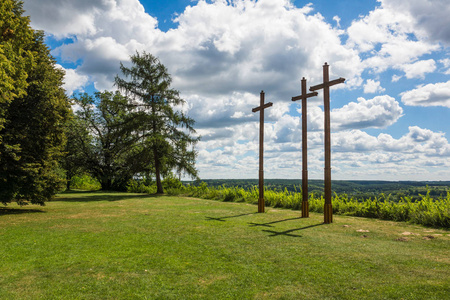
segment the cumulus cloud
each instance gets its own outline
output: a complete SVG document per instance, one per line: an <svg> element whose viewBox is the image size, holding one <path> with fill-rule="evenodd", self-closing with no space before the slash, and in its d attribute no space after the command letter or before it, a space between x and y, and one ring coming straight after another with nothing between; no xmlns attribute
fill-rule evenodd
<svg viewBox="0 0 450 300"><path fill-rule="evenodd" d="M409 79L414 78L419 78L424 79L426 73L430 73L436 70L436 66L435 62L433 59L423 60L410 64L407 64L397 67L405 72L405 77Z"/></svg>
<svg viewBox="0 0 450 300"><path fill-rule="evenodd" d="M390 10L400 12L410 17L411 25L419 32L421 36L431 39L431 40L445 43L447 46L450 45L450 30L448 18L450 14L450 7L447 0L382 0L382 5Z"/></svg>
<svg viewBox="0 0 450 300"><path fill-rule="evenodd" d="M358 53L342 44L340 38L344 31L336 29L326 22L320 14L312 14L313 8L310 4L298 9L288 0L228 1L198 2L188 7L174 20L178 27L162 33L157 27L157 20L146 13L138 0L127 0L83 1L79 2L43 0L38 2L27 0L24 6L32 16L32 24L57 38L77 36L73 43L64 45L54 51L64 60L82 64L76 69L79 74L88 75L99 89L110 88L115 74L119 72L119 61L128 61L128 56L137 51L146 50L160 57L173 76L174 87L188 94L223 95L233 92L252 92L264 89L272 91L275 96L288 101L294 92L300 74L316 81L321 81L321 68L324 61L332 62L331 75L337 74L348 79L346 85L358 85L362 70ZM49 18L47 12L51 10L54 17Z"/></svg>
<svg viewBox="0 0 450 300"><path fill-rule="evenodd" d="M63 66L57 64L56 67L61 69L65 71L64 83L63 87L66 91L66 95L70 96L76 91L83 91L83 87L87 84L89 79L88 76L78 74L75 70L71 69L66 69L62 67Z"/></svg>
<svg viewBox="0 0 450 300"><path fill-rule="evenodd" d="M364 93L373 93L382 92L386 90L380 86L380 83L381 82L370 79L369 78L366 82L366 83L364 86Z"/></svg>
<svg viewBox="0 0 450 300"><path fill-rule="evenodd" d="M334 109L331 113L331 119L334 124L335 128L342 130L343 129L381 128L385 128L393 124L402 116L403 110L395 99L389 96L388 95L374 97L373 99L367 100L362 97L358 98L358 102L351 102L338 109Z"/></svg>
<svg viewBox="0 0 450 300"><path fill-rule="evenodd" d="M295 90L299 73L314 80L321 80L321 66L326 60L333 61L332 71L349 79L359 76L361 70L359 66L360 61L357 53L341 45L339 36L341 32L332 28L320 15L310 15L311 7L296 8L287 0L262 0L260 1L235 1L231 6L224 1L216 1L210 4L202 1L187 9L177 17L178 27L165 35L161 42L169 46L160 52L162 61L169 65L174 74L174 84L187 93L195 91L205 94L226 94L231 90L241 92L258 90L262 87L273 92L275 96L289 100Z"/></svg>
<svg viewBox="0 0 450 300"><path fill-rule="evenodd" d="M445 69L444 74L449 75L450 75L450 59L448 58L444 59L438 61L443 65L446 70Z"/></svg>
<svg viewBox="0 0 450 300"><path fill-rule="evenodd" d="M326 60L330 65L330 78L345 77L347 82L338 88L351 89L362 86L364 93L380 93L386 90L380 84L378 73L393 69L392 83L404 79L422 79L430 72L450 73L450 64L447 58L434 60L424 56L449 45L448 5L445 0L380 0L380 5L370 13L355 20L348 29L340 29L340 17L335 16L331 25L311 4L298 8L290 0L226 1L195 1L176 17L174 29L162 33L158 28L158 20L146 13L138 0L83 0L77 1L25 0L25 8L30 15L33 27L44 30L54 39L66 42L52 53L76 68L66 70L65 86L67 91L82 90L88 81L93 82L98 90L111 89L114 77L119 71L119 63L128 64L129 55L145 50L159 57L172 74L174 87L180 90L187 104L182 110L197 121L198 133L204 137L198 145L199 155L197 165L203 178L255 178L257 174L259 114L250 112L253 107L259 106L259 91L266 90L266 102L273 102L274 106L266 110L266 170L268 178L281 177L292 178L293 170L300 170L301 130L300 115L293 115L291 97L298 94L300 88L299 79L304 76L311 83L322 83L322 65ZM370 176L397 179L399 175L427 173L427 179L434 179L426 167L433 169L436 175L448 174L450 148L444 134L413 126L401 138L395 138L382 130L398 121L404 111L393 97L383 95L368 99L348 99L347 104L331 111L332 131L333 171L347 178L370 178ZM323 111L313 99L308 108L308 140L311 178L321 178L323 174ZM401 100L405 105L450 107L450 82L419 86L415 89L401 94ZM374 136L363 131L368 128L376 128L383 133ZM372 79L365 75L375 75Z"/></svg>
<svg viewBox="0 0 450 300"><path fill-rule="evenodd" d="M348 35L347 46L358 49L361 53L371 53L363 62L364 67L371 69L376 72L383 72L389 68L394 68L413 72L415 78L418 74L421 78L424 72L428 72L432 67L430 61L421 62L417 65L411 65L418 61L421 56L428 54L440 49L440 45L433 39L428 39L424 33L418 20L417 9L411 10L413 6L417 7L421 1L398 1L402 5L395 5L396 1L386 0L381 0L381 5L359 20L353 22L347 30ZM446 17L441 20L442 26L448 27L448 22ZM414 4L407 8L409 2Z"/></svg>
<svg viewBox="0 0 450 300"><path fill-rule="evenodd" d="M405 92L401 94L401 99L404 104L412 106L442 106L450 108L450 81L445 82L423 85L417 87L416 89Z"/></svg>
<svg viewBox="0 0 450 300"><path fill-rule="evenodd" d="M88 76L93 81L96 88L100 90L112 88L115 74L119 73L120 62L125 62L129 60L129 56L152 45L162 32L157 29L157 20L146 13L143 7L138 0L100 0L60 1L56 2L52 0L32 1L24 1L24 7L27 13L31 14L31 20L33 28L42 29L56 39L71 38L73 42L64 44L53 51L54 55L58 55L63 61L77 64L81 62L75 72L81 76ZM52 12L50 18L48 11Z"/></svg>
<svg viewBox="0 0 450 300"><path fill-rule="evenodd" d="M88 0L66 1L43 0L37 1L24 0L24 7L27 13L32 15L31 22L34 28L45 30L47 34L51 34L58 38L62 38L74 36L81 38L92 36L113 36L122 42L125 42L133 38L139 40L144 39L148 39L152 32L157 26L157 20L149 15L145 13L144 7L136 0ZM51 17L48 15L51 11Z"/></svg>

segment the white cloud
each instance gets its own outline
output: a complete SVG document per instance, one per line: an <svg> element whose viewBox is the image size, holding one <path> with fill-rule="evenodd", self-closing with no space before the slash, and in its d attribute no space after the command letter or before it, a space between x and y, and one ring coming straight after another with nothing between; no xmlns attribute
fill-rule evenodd
<svg viewBox="0 0 450 300"><path fill-rule="evenodd" d="M370 79L369 78L366 82L366 83L364 86L364 93L373 93L382 92L386 90L380 86L380 83L381 82Z"/></svg>
<svg viewBox="0 0 450 300"><path fill-rule="evenodd" d="M151 36L157 25L157 20L146 13L143 7L138 0L88 0L66 1L42 0L37 1L31 0L24 0L24 7L27 13L32 16L31 21L33 28L45 30L47 34L51 34L58 38L73 37L75 34L78 38L107 36L111 36L123 43L133 38L138 40L147 39Z"/></svg>
<svg viewBox="0 0 450 300"><path fill-rule="evenodd" d="M363 62L364 67L371 69L375 72L383 72L389 68L394 68L402 70L406 68L410 71L420 76L431 68L431 62L427 62L426 69L423 62L413 68L412 64L418 61L421 56L428 54L440 49L440 45L433 40L427 38L417 20L417 16L405 7L403 10L400 6L392 5L396 1L381 0L381 5L366 16L354 22L347 30L348 35L347 46L358 49L362 53L366 53L370 54ZM444 26L448 27L447 17L441 21ZM420 68L425 69L422 73L418 73ZM398 1L404 4L406 1ZM419 1L411 1L417 4Z"/></svg>
<svg viewBox="0 0 450 300"><path fill-rule="evenodd" d="M411 18L410 22L422 37L450 45L450 29L448 16L450 15L450 6L447 0L382 0L382 6L389 10L403 13Z"/></svg>
<svg viewBox="0 0 450 300"><path fill-rule="evenodd" d="M397 82L404 76L394 75L393 75L391 81L393 82Z"/></svg>
<svg viewBox="0 0 450 300"><path fill-rule="evenodd" d="M334 109L331 113L331 119L336 129L351 129L374 128L385 128L393 124L402 116L403 110L395 99L389 96L388 95L374 97L373 99L367 100L362 97L358 98L358 102L351 102L338 109Z"/></svg>
<svg viewBox="0 0 450 300"><path fill-rule="evenodd" d="M336 23L338 28L339 26L340 28L340 21L341 21L340 17L336 15L336 16L333 17L333 19Z"/></svg>
<svg viewBox="0 0 450 300"><path fill-rule="evenodd" d="M435 61L424 56L443 49L450 41L448 12L449 6L445 0L380 0L380 7L356 21L345 31L340 29L340 17L334 17L337 26L327 23L320 13L314 13L312 3L297 9L290 0L228 1L194 1L175 20L177 27L162 33L157 27L157 20L146 13L138 0L83 0L77 1L25 0L25 6L35 28L42 29L56 38L68 38L73 40L52 52L62 60L76 64L78 68L66 70L65 86L68 91L82 89L89 79L99 89L111 89L114 77L119 71L119 62L128 63L129 55L144 50L158 56L174 78L173 87L180 90L187 103L182 109L197 121L196 127L203 139L198 145L199 155L197 165L203 178L255 178L257 174L257 158L259 123L258 113L252 113L251 109L259 105L259 90L266 90L266 102L273 102L274 106L266 110L266 158L265 165L267 178L300 177L301 141L300 117L291 115L291 97L298 94L300 88L299 79L304 76L313 84L322 82L322 65L326 60L330 65L330 78L345 77L347 82L338 88L364 87L364 93L379 93L389 86L381 86L378 73L393 69L392 82L397 82L401 79L420 79L439 68L442 73L449 74L450 64L447 58ZM384 95L368 99L348 100L346 105L332 110L333 172L342 178L389 178L394 179L409 178L415 174L423 179L443 178L448 175L450 148L444 134L412 126L404 136L396 138L381 130L395 123L403 115L403 110L394 98ZM323 178L323 111L313 99L308 109L308 141L311 178ZM450 107L450 82L423 85L401 94L403 104L410 105ZM361 130L368 128L376 128L383 133L373 136Z"/></svg>
<svg viewBox="0 0 450 300"><path fill-rule="evenodd" d="M424 79L426 73L430 73L436 70L436 66L435 62L433 59L423 60L410 64L407 64L397 67L405 72L405 77L409 79L414 78L419 78Z"/></svg>
<svg viewBox="0 0 450 300"><path fill-rule="evenodd" d="M352 130L348 131L344 131L337 133L333 134L332 139L332 145L333 151L344 152L366 152L376 150L378 143L376 138L362 131L358 130Z"/></svg>
<svg viewBox="0 0 450 300"><path fill-rule="evenodd" d="M214 1L210 3L200 1L186 8L175 20L179 26L164 33L157 29L157 20L147 14L138 0L82 0L76 5L69 1L57 2L50 0L36 1L26 0L25 5L34 25L57 37L76 37L73 42L57 49L55 53L70 62L82 62L76 71L82 75L89 75L99 89L110 88L121 61L127 61L127 57L135 52L145 50L160 57L172 75L174 87L187 94L224 95L234 92L255 92L263 88L271 93L274 97L288 100L296 91L299 73L315 82L321 80L321 67L325 61L331 62L330 74L347 78L347 86L360 84L359 78L362 70L357 52L341 44L340 36L343 31L332 28L320 14L311 14L313 6L296 7L288 0L232 1ZM52 11L52 18L48 17L47 11Z"/></svg>
<svg viewBox="0 0 450 300"><path fill-rule="evenodd" d="M79 74L73 69L66 69L62 67L63 66L57 64L56 67L61 69L65 71L64 83L63 87L66 91L66 95L70 96L76 91L83 91L83 87L88 83L88 76Z"/></svg>
<svg viewBox="0 0 450 300"><path fill-rule="evenodd" d="M213 97L194 95L187 95L185 98L189 104L188 112L190 117L197 121L196 126L200 128L219 128L244 123L255 120L259 120L259 113L253 113L252 108L259 106L260 99L258 94L242 93L234 92L229 95ZM269 111L278 105L274 105L273 107L266 109L266 120L271 120Z"/></svg>
<svg viewBox="0 0 450 300"><path fill-rule="evenodd" d="M227 94L230 90L242 92L254 92L263 88L268 91L275 97L288 100L296 90L299 74L317 81L321 80L321 67L325 61L333 61L331 72L350 79L358 77L361 71L359 58L356 52L341 45L339 36L342 32L332 28L320 15L307 15L311 10L310 5L300 9L291 5L290 1L280 0L263 0L257 1L237 1L230 5L223 1L217 1L210 4L202 1L196 5L188 8L176 19L179 24L177 28L170 31L155 46L162 60L174 74L174 85L187 93L200 92L204 94ZM159 44L164 45L160 49Z"/></svg>
<svg viewBox="0 0 450 300"><path fill-rule="evenodd" d="M426 107L431 106L439 106L450 107L450 81L439 83L418 86L416 89L405 92L401 94L401 99L404 104L412 106L422 106Z"/></svg>
<svg viewBox="0 0 450 300"><path fill-rule="evenodd" d="M65 62L80 63L76 71L81 76L89 76L98 90L112 89L114 77L119 71L120 61L125 62L129 60L129 56L148 47L152 46L162 33L156 28L157 20L146 13L143 7L138 0L102 0L56 1L50 0L35 1L27 0L23 3L27 13L31 15L32 27L44 30L48 34L52 35L56 38L72 38L73 42L61 46L52 52L57 55ZM51 17L48 15L51 10Z"/></svg>
<svg viewBox="0 0 450 300"><path fill-rule="evenodd" d="M450 75L450 59L448 58L444 59L438 61L443 65L446 70L445 69L444 74L449 75Z"/></svg>

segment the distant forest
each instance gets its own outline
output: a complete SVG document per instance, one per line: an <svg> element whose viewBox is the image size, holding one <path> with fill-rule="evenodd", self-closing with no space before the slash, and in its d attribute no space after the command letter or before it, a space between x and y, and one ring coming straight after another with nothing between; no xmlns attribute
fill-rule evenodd
<svg viewBox="0 0 450 300"><path fill-rule="evenodd" d="M429 191L432 197L446 196L448 190L450 192L450 181L368 181L350 180L346 181L336 180L332 182L332 189L333 193L341 194L345 194L358 199L364 199L377 197L382 193L387 195L391 194L392 200L396 200L402 197L410 197L415 200L419 199L420 195L424 195ZM250 189L258 184L258 179L208 179L199 181L183 181L184 184L188 184L199 185L202 181L213 187L221 186L230 187L240 187L246 189ZM301 191L301 179L265 179L265 186L269 189L276 190ZM308 180L308 188L310 194L319 195L323 195L324 184L324 180Z"/></svg>

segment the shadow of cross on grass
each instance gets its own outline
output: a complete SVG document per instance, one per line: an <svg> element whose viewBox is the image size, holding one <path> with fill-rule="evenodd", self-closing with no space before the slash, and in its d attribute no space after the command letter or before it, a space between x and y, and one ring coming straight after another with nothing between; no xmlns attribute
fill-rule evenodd
<svg viewBox="0 0 450 300"><path fill-rule="evenodd" d="M256 226L271 227L275 227L269 224L273 224L288 221L293 220L297 220L302 218L300 217L296 217L294 218L286 219L275 221L264 223L255 223L251 222L249 226Z"/></svg>
<svg viewBox="0 0 450 300"><path fill-rule="evenodd" d="M281 235L293 237L302 237L301 235L291 234L291 232L293 232L306 229L315 227L320 226L325 224L326 223L321 223L319 224L311 225L304 227L286 230L281 232L270 230L262 230L265 232L271 233L270 237L279 236Z"/></svg>
<svg viewBox="0 0 450 300"><path fill-rule="evenodd" d="M249 213L245 214L241 214L232 216L218 217L217 218L211 217L206 217L207 220L212 220L224 222L226 221L225 219L238 217L250 215L257 214L255 213Z"/></svg>
<svg viewBox="0 0 450 300"><path fill-rule="evenodd" d="M271 236L277 236L282 235L296 237L301 237L301 235L291 234L291 232L293 232L310 228L322 225L325 223L319 223L321 224L317 224L299 228L291 229L285 231L277 232L279 231L267 230L262 230L265 232L271 233L270 237ZM274 224L289 221L303 219L300 217L294 217L296 218L292 218L280 220L264 223L249 223L249 227L250 226L275 227L271 225Z"/></svg>

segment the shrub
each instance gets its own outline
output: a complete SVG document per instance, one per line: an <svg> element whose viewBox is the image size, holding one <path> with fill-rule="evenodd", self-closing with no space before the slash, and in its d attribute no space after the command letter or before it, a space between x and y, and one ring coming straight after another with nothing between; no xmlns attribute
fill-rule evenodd
<svg viewBox="0 0 450 300"><path fill-rule="evenodd" d="M78 176L74 176L71 178L70 187L72 189L89 190L87 191L99 190L101 189L101 185L99 181L96 179L87 174L85 174Z"/></svg>
<svg viewBox="0 0 450 300"><path fill-rule="evenodd" d="M428 226L450 228L450 192L447 192L447 198L441 197L434 201L427 191L426 196L420 195L421 199L415 202L409 197L402 197L399 202L391 201L391 195L381 194L373 199L370 198L364 201L359 201L354 198L350 198L345 194L339 195L335 194L332 200L333 208L333 213L372 218L397 221L407 221ZM255 186L248 190L236 187L208 187L206 183L202 182L199 186L189 186L185 188L185 192L188 196L223 201L233 201L240 202L244 201L253 204L257 204L259 196L259 188ZM302 196L301 190L297 192L271 190L265 189L264 195L266 206L301 210ZM323 213L324 201L323 195L319 197L311 194L309 198L309 207L311 212ZM180 188L175 191L180 194Z"/></svg>

